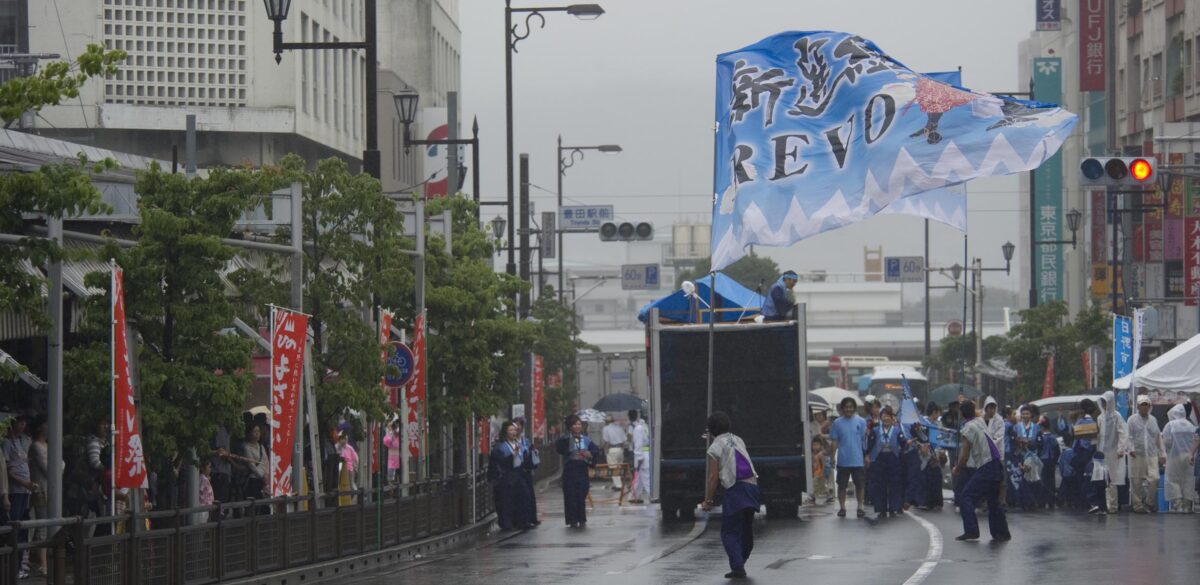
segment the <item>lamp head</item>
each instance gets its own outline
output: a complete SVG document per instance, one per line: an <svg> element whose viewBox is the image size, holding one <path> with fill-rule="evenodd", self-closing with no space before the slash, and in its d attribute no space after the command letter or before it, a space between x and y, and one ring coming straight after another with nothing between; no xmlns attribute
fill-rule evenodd
<svg viewBox="0 0 1200 585"><path fill-rule="evenodd" d="M609 154L614 154L622 152L622 148L618 145L612 144L606 145L601 145L596 148L602 153Z"/></svg>
<svg viewBox="0 0 1200 585"><path fill-rule="evenodd" d="M286 19L290 10L291 0L263 0L267 13L268 18L273 21L282 21Z"/></svg>
<svg viewBox="0 0 1200 585"><path fill-rule="evenodd" d="M409 126L414 123L419 100L419 94L413 89L407 87L393 95L395 106L402 124Z"/></svg>
<svg viewBox="0 0 1200 585"><path fill-rule="evenodd" d="M504 232L507 223L505 217L498 215L491 221L493 236L498 240L501 238Z"/></svg>
<svg viewBox="0 0 1200 585"><path fill-rule="evenodd" d="M575 4L567 7L566 12L582 20L594 20L600 17L605 12L601 6L597 4Z"/></svg>
<svg viewBox="0 0 1200 585"><path fill-rule="evenodd" d="M1082 215L1080 211L1076 209L1071 209L1066 215L1068 227L1073 234L1079 229Z"/></svg>
<svg viewBox="0 0 1200 585"><path fill-rule="evenodd" d="M1010 262L1013 256L1015 249L1015 245L1010 242L1006 242L1006 243L1002 245L1002 253L1004 258L1006 262Z"/></svg>

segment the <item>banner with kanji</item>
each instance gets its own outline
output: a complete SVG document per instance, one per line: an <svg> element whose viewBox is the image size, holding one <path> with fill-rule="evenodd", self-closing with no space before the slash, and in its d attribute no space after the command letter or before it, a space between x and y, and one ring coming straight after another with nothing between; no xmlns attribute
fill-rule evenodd
<svg viewBox="0 0 1200 585"><path fill-rule="evenodd" d="M1184 243L1185 247L1184 258L1184 296L1188 299L1184 302L1189 306L1195 306L1200 295L1200 217L1186 217L1184 221Z"/></svg>
<svg viewBox="0 0 1200 585"><path fill-rule="evenodd" d="M1043 387L1042 398L1049 398L1054 396L1054 355L1052 354L1047 358L1047 362Z"/></svg>
<svg viewBox="0 0 1200 585"><path fill-rule="evenodd" d="M380 310L379 342L381 349L381 359L386 364L388 360L388 348L393 317L391 312ZM397 406L397 395L394 388L387 384L387 377L385 374L381 379L381 388L386 400L393 406Z"/></svg>
<svg viewBox="0 0 1200 585"><path fill-rule="evenodd" d="M404 428L410 455L415 458L420 457L421 438L424 426L422 423L426 396L425 335L425 326L426 318L424 312L416 317L412 350L413 354L413 377L405 389L405 398L408 408L408 414L406 424Z"/></svg>
<svg viewBox="0 0 1200 585"><path fill-rule="evenodd" d="M270 370L271 392L271 455L271 495L275 497L292 495L294 487L292 483L293 450L296 433L304 360L308 316L294 311L273 307L271 311L271 366Z"/></svg>
<svg viewBox="0 0 1200 585"><path fill-rule="evenodd" d="M539 439L544 439L546 435L546 428L544 398L545 387L544 366L544 358L539 355L533 355L532 380L532 437Z"/></svg>
<svg viewBox="0 0 1200 585"><path fill-rule="evenodd" d="M115 489L147 487L147 474L136 401L133 390L130 369L123 282L123 270L114 263L112 267L111 278L112 299L111 303L112 321L111 327L113 420L114 438L114 485Z"/></svg>

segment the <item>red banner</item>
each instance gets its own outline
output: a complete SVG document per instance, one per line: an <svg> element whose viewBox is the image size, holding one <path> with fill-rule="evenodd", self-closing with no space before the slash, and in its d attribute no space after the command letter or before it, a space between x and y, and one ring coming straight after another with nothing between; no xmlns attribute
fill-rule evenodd
<svg viewBox="0 0 1200 585"><path fill-rule="evenodd" d="M112 268L112 344L112 363L113 374L112 393L113 397L114 458L115 465L114 488L145 488L147 481L147 475L136 402L132 386L129 359L129 347L126 329L126 315L124 299L123 270L113 263Z"/></svg>
<svg viewBox="0 0 1200 585"><path fill-rule="evenodd" d="M299 399L301 389L308 316L301 313L279 308L272 308L271 353L271 495L277 497L292 494L294 487L291 482L293 449L296 435Z"/></svg>
<svg viewBox="0 0 1200 585"><path fill-rule="evenodd" d="M1106 91L1105 17L1106 0L1079 0L1080 33L1079 42L1080 91Z"/></svg>
<svg viewBox="0 0 1200 585"><path fill-rule="evenodd" d="M1189 298L1185 303L1190 306L1195 306L1200 295L1200 217L1189 217L1184 219L1185 233L1185 240L1184 274L1185 284L1184 295Z"/></svg>
<svg viewBox="0 0 1200 585"><path fill-rule="evenodd" d="M1082 352L1082 367L1084 375L1084 388L1089 389L1093 387L1091 376L1092 368L1090 351L1086 350Z"/></svg>
<svg viewBox="0 0 1200 585"><path fill-rule="evenodd" d="M1054 356L1052 353L1048 358L1045 377L1044 381L1042 398L1049 398L1054 396Z"/></svg>
<svg viewBox="0 0 1200 585"><path fill-rule="evenodd" d="M490 429L489 420L486 418L479 418L477 431L479 438L479 449L481 454L486 455L490 453L489 443L490 435Z"/></svg>
<svg viewBox="0 0 1200 585"><path fill-rule="evenodd" d="M392 313L380 310L379 342L381 347L381 359L386 365L388 356L388 348L393 317ZM388 386L386 382L386 373L381 379L381 387L385 397L393 407L398 406L398 398L396 389Z"/></svg>
<svg viewBox="0 0 1200 585"><path fill-rule="evenodd" d="M546 435L546 426L544 400L545 382L543 357L539 355L534 355L532 372L533 376L532 387L532 428L533 438L544 439Z"/></svg>
<svg viewBox="0 0 1200 585"><path fill-rule="evenodd" d="M422 430L424 425L420 423L426 396L425 337L425 314L416 316L412 349L414 356L414 371L412 379L405 390L405 399L408 409L407 423L404 428L408 443L409 452L412 457L419 459Z"/></svg>

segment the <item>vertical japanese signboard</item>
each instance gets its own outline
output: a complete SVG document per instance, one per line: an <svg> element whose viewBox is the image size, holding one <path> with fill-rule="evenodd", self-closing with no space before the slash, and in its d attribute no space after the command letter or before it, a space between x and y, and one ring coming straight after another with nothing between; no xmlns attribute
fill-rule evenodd
<svg viewBox="0 0 1200 585"><path fill-rule="evenodd" d="M1106 91L1106 44L1105 13L1107 0L1079 0L1079 12L1080 32L1079 43L1080 91Z"/></svg>
<svg viewBox="0 0 1200 585"><path fill-rule="evenodd" d="M1062 213L1063 171L1062 155L1060 151L1050 158L1034 171L1035 175L1034 212L1036 231L1033 237L1043 241L1057 241L1062 239ZM1063 299L1062 252L1060 246L1053 244L1044 244L1036 247L1034 257L1035 277L1039 303ZM1059 104L1062 100L1062 59L1057 57L1034 59L1033 68L1034 94L1039 101Z"/></svg>
<svg viewBox="0 0 1200 585"><path fill-rule="evenodd" d="M111 276L112 299L111 303L112 323L111 328L113 425L114 432L113 469L113 484L116 489L146 487L147 473L136 402L133 390L130 368L124 297L123 270L113 262Z"/></svg>
<svg viewBox="0 0 1200 585"><path fill-rule="evenodd" d="M1163 222L1163 247L1164 261L1179 261L1183 259L1184 249L1184 236L1183 227L1185 188L1185 178L1180 176L1173 176L1168 186L1165 218ZM1184 164L1185 158L1182 153L1171 153L1169 157L1169 164L1175 166Z"/></svg>
<svg viewBox="0 0 1200 585"><path fill-rule="evenodd" d="M1035 0L1037 31L1056 31L1061 30L1061 5L1060 0Z"/></svg>
<svg viewBox="0 0 1200 585"><path fill-rule="evenodd" d="M1200 217L1189 217L1184 220L1185 244L1184 273L1186 304L1190 306L1195 306L1200 295Z"/></svg>
<svg viewBox="0 0 1200 585"><path fill-rule="evenodd" d="M294 488L291 484L293 448L296 433L299 399L302 376L308 317L304 314L278 308L272 308L271 323L271 413L271 497L291 495Z"/></svg>

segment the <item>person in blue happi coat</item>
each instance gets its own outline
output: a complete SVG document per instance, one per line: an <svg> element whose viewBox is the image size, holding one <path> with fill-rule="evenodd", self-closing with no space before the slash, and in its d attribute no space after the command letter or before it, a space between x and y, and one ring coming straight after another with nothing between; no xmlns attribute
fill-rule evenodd
<svg viewBox="0 0 1200 585"><path fill-rule="evenodd" d="M924 474L924 464L930 451L928 434L925 427L922 423L922 417L918 421L908 426L901 424L906 436L911 438L903 448L901 458L902 472L904 476L904 510L913 505L920 508L926 508L926 484Z"/></svg>
<svg viewBox="0 0 1200 585"><path fill-rule="evenodd" d="M1010 504L1019 506L1024 510L1032 510L1037 507L1039 499L1037 496L1044 466L1037 454L1036 449L1040 426L1032 420L1032 411L1029 405L1022 405L1019 410L1019 419L1010 428L1012 451L1012 459L1020 476L1015 485L1016 491L1010 494ZM1053 467L1048 470L1053 474Z"/></svg>
<svg viewBox="0 0 1200 585"><path fill-rule="evenodd" d="M788 319L794 306L790 293L798 280L798 276L794 271L788 270L771 286L761 310L764 320L771 321L780 321Z"/></svg>
<svg viewBox="0 0 1200 585"><path fill-rule="evenodd" d="M516 421L522 449L529 454L529 461L523 466L521 475L526 484L529 497L528 510L533 527L541 524L537 514L536 492L533 477L535 471L540 465L540 453L525 434L525 419L518 417Z"/></svg>
<svg viewBox="0 0 1200 585"><path fill-rule="evenodd" d="M586 500L590 487L587 468L596 466L601 454L599 449L584 432L584 422L576 415L572 414L566 417L564 425L569 431L556 441L556 450L564 459L561 481L564 500L565 523L572 527L581 527L587 524L586 509Z"/></svg>
<svg viewBox="0 0 1200 585"><path fill-rule="evenodd" d="M1042 474L1038 496L1038 503L1040 507L1051 508L1057 503L1057 489L1055 477L1061 450L1059 445L1057 436L1051 430L1051 422L1043 416L1039 422L1039 433L1036 439L1036 447L1037 456L1042 464Z"/></svg>
<svg viewBox="0 0 1200 585"><path fill-rule="evenodd" d="M518 427L514 421L506 421L501 426L498 440L491 451L489 459L489 476L493 478L496 507L499 527L503 530L517 529L522 530L530 527L532 523L532 513L529 507L531 499L528 486L524 477L524 469L531 464L529 451L523 446Z"/></svg>
<svg viewBox="0 0 1200 585"><path fill-rule="evenodd" d="M1074 425L1075 442L1072 448L1074 452L1072 462L1085 496L1089 513L1103 515L1108 513L1106 493L1108 481L1107 468L1104 463L1104 453L1100 452L1095 441L1098 437L1097 419L1101 410L1093 400L1086 398L1081 400L1080 407L1083 412Z"/></svg>
<svg viewBox="0 0 1200 585"><path fill-rule="evenodd" d="M926 428L928 443L924 445L920 455L922 467L923 499L920 505L923 509L941 510L944 504L943 489L943 459L945 452L939 448L932 431ZM942 410L936 403L930 402L927 408L925 420L932 425L938 425L942 415Z"/></svg>
<svg viewBox="0 0 1200 585"><path fill-rule="evenodd" d="M871 441L869 454L868 487L873 493L872 500L879 518L899 515L902 510L904 473L900 461L900 453L909 440L895 421L894 414L890 406L886 406L881 411L879 424L875 426L870 435Z"/></svg>

